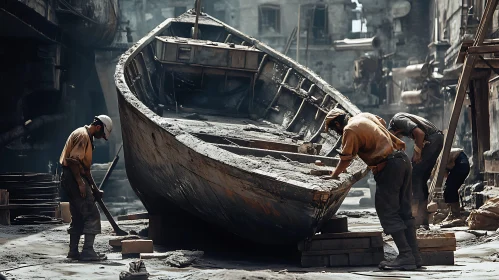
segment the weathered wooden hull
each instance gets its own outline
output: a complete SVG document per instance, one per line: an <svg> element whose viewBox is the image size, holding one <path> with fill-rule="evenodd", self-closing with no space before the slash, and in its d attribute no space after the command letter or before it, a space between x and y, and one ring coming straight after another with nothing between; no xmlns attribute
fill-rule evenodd
<svg viewBox="0 0 499 280"><path fill-rule="evenodd" d="M145 55L146 46L151 43L156 35L162 34L175 19L169 19L159 26L123 55L117 67L115 78L118 90L118 97L127 173L131 184L146 207L152 214L168 216L172 207L184 211L245 238L264 244L287 244L299 241L317 231L323 221L332 216L337 210L346 196L352 184L366 174L366 166L356 159L340 181L333 180L320 182L313 178L312 183L296 180L267 168L263 168L260 161L237 154L213 144L206 142L186 131L171 119L161 117L146 106L140 98L141 94L137 86L131 83L145 74L140 72L135 78L126 73L138 54ZM300 69L299 72L313 82L335 101L336 106L340 106L353 115L358 113L358 109L350 103L340 94L308 70ZM320 139L327 142L319 133L326 109L317 110L314 123L306 125L306 137L313 140ZM283 59L292 67L298 65L262 44L257 47L277 60ZM240 34L224 25L225 31L252 41L257 45L256 40ZM301 106L294 109L297 115L301 112L304 101ZM215 20L205 16L205 20Z"/></svg>

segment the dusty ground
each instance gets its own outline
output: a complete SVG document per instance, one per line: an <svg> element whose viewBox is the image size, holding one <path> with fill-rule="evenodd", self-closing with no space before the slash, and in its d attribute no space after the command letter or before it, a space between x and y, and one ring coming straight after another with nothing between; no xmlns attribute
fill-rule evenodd
<svg viewBox="0 0 499 280"><path fill-rule="evenodd" d="M499 246L499 235L494 232L477 231L473 232L466 232L466 228L460 228L456 236L458 240L458 249L456 253L456 265L427 267L415 272L390 272L380 271L375 267L345 268L336 269L330 268L318 268L306 269L299 267L299 260L284 260L273 257L247 257L243 254L235 256L222 256L208 252L194 264L185 268L174 268L169 266L162 260L145 260L146 266L151 275L149 279L195 280L202 279L308 279L312 280L331 279L457 279L497 279ZM82 263L66 260L68 236L66 233L67 225L48 225L0 227L0 272L10 279L118 279L120 272L128 269L127 264L134 259L122 259L120 252L113 252L107 241L113 236L108 222L103 222L103 234L97 236L96 249L107 254L108 260L98 263ZM374 209L370 207L359 209L358 202L361 197L347 197L340 210L344 214L348 214L350 230L361 229L380 229ZM139 231L147 226L147 220L119 222L121 226L128 231L132 230ZM385 252L388 256L396 253L387 245ZM165 251L164 247L155 247L155 251ZM365 196L369 196L369 189L363 189Z"/></svg>

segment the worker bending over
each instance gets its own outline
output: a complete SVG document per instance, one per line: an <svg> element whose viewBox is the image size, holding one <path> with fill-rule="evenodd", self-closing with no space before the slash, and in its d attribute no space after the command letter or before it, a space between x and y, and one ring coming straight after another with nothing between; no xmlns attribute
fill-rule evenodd
<svg viewBox="0 0 499 280"><path fill-rule="evenodd" d="M376 182L375 205L376 211L385 234L391 234L400 253L394 261L382 261L378 267L385 269L411 270L421 266L421 259L417 245L415 224L411 211L411 177L412 169L410 160L403 150L405 149L405 143L390 133L385 127L386 123L379 117L369 113L362 113L350 118L345 111L335 108L328 113L325 120L325 131L331 128L342 136L342 145L340 155L340 161L331 176L322 178L329 179L336 179L342 172L346 170L353 158L358 155L372 170Z"/></svg>
<svg viewBox="0 0 499 280"><path fill-rule="evenodd" d="M445 183L443 195L445 203L447 204L449 211L449 215L441 222L441 228L447 228L459 226L464 226L465 223L460 214L460 209L459 196L458 192L470 172L470 164L467 156L461 148L452 148L449 155L445 174L447 178ZM436 174L435 169L433 174Z"/></svg>
<svg viewBox="0 0 499 280"><path fill-rule="evenodd" d="M412 175L412 189L413 195L412 208L413 214L416 220L416 226L429 229L429 214L427 210L429 192L427 182L431 175L432 170L443 147L443 142L444 138L442 132L433 124L424 118L414 115L406 113L396 113L389 123L388 130L399 138L405 136L414 140L414 151L412 159L413 166Z"/></svg>
<svg viewBox="0 0 499 280"><path fill-rule="evenodd" d="M101 233L101 229L100 214L95 203L93 193L91 188L97 188L94 184L90 169L92 163L93 141L94 138L107 140L112 130L112 121L107 115L101 115L94 118L93 122L88 126L81 127L73 131L68 138L65 145L60 158L60 162L63 167L63 171L61 177L61 185L68 195L71 215L71 222L68 231L70 235L70 240L68 258L77 259L84 261L96 261L105 259L106 255L96 253L93 248L95 235ZM83 233L85 237L82 253L80 254L78 250L79 238Z"/></svg>

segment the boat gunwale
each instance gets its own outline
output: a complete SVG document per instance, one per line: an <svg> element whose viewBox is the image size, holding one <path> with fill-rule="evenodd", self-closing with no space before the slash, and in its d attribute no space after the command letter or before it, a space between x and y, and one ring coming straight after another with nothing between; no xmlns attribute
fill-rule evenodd
<svg viewBox="0 0 499 280"><path fill-rule="evenodd" d="M318 193L328 193L332 191L343 191L347 188L351 187L353 177L362 174L366 175L367 166L358 172L342 178L342 180L331 180L325 181L321 186L295 181L291 182L283 178L278 175L251 168L252 164L243 166L235 164L232 159L238 158L253 162L256 164L259 162L237 154L227 151L208 142L202 140L187 132L184 132L174 124L167 122L165 118L157 115L132 93L125 79L125 69L134 58L148 45L167 28L174 22L182 22L175 18L169 18L164 21L136 43L121 56L117 65L114 77L118 93L122 96L127 103L145 117L157 125L176 138L176 140L195 152L203 155L213 160L252 174L265 177L271 180L275 180L283 183L301 192ZM262 51L267 53L279 62L291 67L297 72L318 85L325 93L329 95L350 113L354 115L361 111L348 101L335 89L315 74L301 66L269 47L255 39L247 36L210 16L206 15L208 19L213 20L221 24L227 31L253 43ZM192 145L191 140L203 142L203 148L199 148L200 145ZM206 148L216 151L216 157L212 156ZM330 93L331 92L339 94L335 96ZM219 156L227 153L227 157Z"/></svg>

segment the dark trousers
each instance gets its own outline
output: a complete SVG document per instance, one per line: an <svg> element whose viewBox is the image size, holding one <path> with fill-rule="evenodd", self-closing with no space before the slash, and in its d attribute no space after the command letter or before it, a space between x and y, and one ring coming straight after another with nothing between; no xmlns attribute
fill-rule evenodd
<svg viewBox="0 0 499 280"><path fill-rule="evenodd" d="M61 176L61 186L65 191L68 197L69 201L71 217L71 222L68 231L69 234L97 234L101 233L101 227L100 214L95 203L93 194L87 181L84 179L86 186L86 198L81 197L77 182L69 168L63 168L63 172Z"/></svg>
<svg viewBox="0 0 499 280"><path fill-rule="evenodd" d="M386 234L391 234L400 230L404 230L409 226L413 225L414 221L411 209L411 200L412 196L411 189L411 179L412 169L411 162L405 152L395 152L392 158L388 160L386 165L381 171L373 176L376 182L375 205L376 211L383 229Z"/></svg>
<svg viewBox="0 0 499 280"><path fill-rule="evenodd" d="M470 171L470 166L468 158L465 153L461 152L459 156L456 159L454 168L450 172L447 178L444 188L444 197L445 203L452 203L459 202L459 195L458 193L459 189L464 182L468 175Z"/></svg>
<svg viewBox="0 0 499 280"><path fill-rule="evenodd" d="M426 201L429 195L428 186L427 182L431 175L432 170L436 162L443 147L444 138L443 134L439 133L435 133L428 136L425 140L430 142L425 145L422 151L422 158L420 163L413 165L412 177L412 181L413 199L416 201Z"/></svg>

